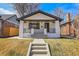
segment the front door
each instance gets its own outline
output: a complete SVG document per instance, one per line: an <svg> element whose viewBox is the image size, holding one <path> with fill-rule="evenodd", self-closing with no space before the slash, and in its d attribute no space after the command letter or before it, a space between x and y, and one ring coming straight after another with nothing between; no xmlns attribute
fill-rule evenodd
<svg viewBox="0 0 79 59"><path fill-rule="evenodd" d="M48 33L49 31L49 23L45 23L45 27L47 30Z"/></svg>

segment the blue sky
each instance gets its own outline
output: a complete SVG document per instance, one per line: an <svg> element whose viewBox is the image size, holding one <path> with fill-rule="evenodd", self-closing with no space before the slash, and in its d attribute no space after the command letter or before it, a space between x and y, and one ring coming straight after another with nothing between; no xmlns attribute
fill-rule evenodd
<svg viewBox="0 0 79 59"><path fill-rule="evenodd" d="M69 12L73 14L74 15L78 13L79 4L75 3L58 3L60 4L56 3L51 3L53 4L42 4L40 5L40 9L41 9L50 13L53 13L56 8L60 8L63 9L64 12L67 13Z"/></svg>
<svg viewBox="0 0 79 59"><path fill-rule="evenodd" d="M65 13L68 13L69 12L73 14L74 15L78 13L78 9L76 8L79 8L79 4L75 3L43 3L41 4L40 4L39 8L44 11L49 12L47 13L52 13L53 15L53 10L54 12L55 8L62 8ZM9 13L10 14L15 13L15 11L11 5L11 4L4 3L0 3L0 13L4 13L5 14Z"/></svg>

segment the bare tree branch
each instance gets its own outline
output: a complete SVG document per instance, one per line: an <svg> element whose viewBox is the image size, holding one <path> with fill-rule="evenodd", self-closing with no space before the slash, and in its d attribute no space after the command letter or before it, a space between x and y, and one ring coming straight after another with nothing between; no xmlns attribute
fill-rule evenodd
<svg viewBox="0 0 79 59"><path fill-rule="evenodd" d="M54 11L54 14L59 17L62 18L64 18L65 14L63 11L64 10L60 8L56 8Z"/></svg>
<svg viewBox="0 0 79 59"><path fill-rule="evenodd" d="M21 17L30 13L35 11L39 9L38 6L39 8L39 4L37 3L14 3L12 4L15 9L18 13L20 17Z"/></svg>

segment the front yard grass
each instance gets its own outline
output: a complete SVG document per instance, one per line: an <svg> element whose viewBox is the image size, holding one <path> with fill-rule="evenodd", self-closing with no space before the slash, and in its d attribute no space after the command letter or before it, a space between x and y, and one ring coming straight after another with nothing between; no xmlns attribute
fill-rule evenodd
<svg viewBox="0 0 79 59"><path fill-rule="evenodd" d="M49 44L52 57L53 56L79 56L79 40L71 39L44 39L46 43L47 42ZM33 40L29 38L25 40L23 39L6 39L2 38L2 40L0 37L0 56L26 56L27 54L28 49L30 42L34 41Z"/></svg>
<svg viewBox="0 0 79 59"><path fill-rule="evenodd" d="M21 39L7 39L3 38L1 39L0 37L0 56L26 56L27 54L28 48L31 41L32 43L32 40L30 39L25 39L27 40Z"/></svg>
<svg viewBox="0 0 79 59"><path fill-rule="evenodd" d="M56 56L79 56L79 40L71 39L46 39L44 40L48 43L50 47L51 55Z"/></svg>

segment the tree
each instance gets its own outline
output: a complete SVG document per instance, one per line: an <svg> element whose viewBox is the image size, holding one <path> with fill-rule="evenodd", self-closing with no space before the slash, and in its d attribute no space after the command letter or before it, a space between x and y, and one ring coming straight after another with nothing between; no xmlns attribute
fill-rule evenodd
<svg viewBox="0 0 79 59"><path fill-rule="evenodd" d="M37 3L14 3L12 4L19 16L20 17L21 17L28 14L37 10L38 10L39 4Z"/></svg>
<svg viewBox="0 0 79 59"><path fill-rule="evenodd" d="M74 28L76 36L76 38L79 38L79 16L76 16L74 20Z"/></svg>
<svg viewBox="0 0 79 59"><path fill-rule="evenodd" d="M59 17L63 19L65 15L65 13L64 13L62 8L57 8L54 10L54 14Z"/></svg>

